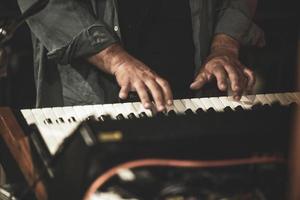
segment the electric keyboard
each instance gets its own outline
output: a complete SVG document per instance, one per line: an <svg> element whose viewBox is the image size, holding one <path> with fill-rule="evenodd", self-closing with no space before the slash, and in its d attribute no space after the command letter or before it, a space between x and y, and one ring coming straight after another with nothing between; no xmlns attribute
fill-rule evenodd
<svg viewBox="0 0 300 200"><path fill-rule="evenodd" d="M151 118L157 115L162 115L157 113L154 108L150 110L144 109L141 103L136 102L134 103L122 103L98 105L85 105L69 107L59 107L30 109L23 109L21 112L28 125L35 125L50 154L54 156L60 146L66 138L70 136L77 128L79 124L80 124L88 119L93 119L101 123L110 120L130 120L140 118ZM236 101L231 97L222 96L224 97L196 98L174 100L174 105L167 108L166 112L162 114L165 116L194 114L216 112L223 112L227 110L237 111L246 110L252 110L254 105L271 106L276 103L285 106L289 105L293 103L300 104L300 92L296 93L284 93L264 94L243 96L240 101Z"/></svg>

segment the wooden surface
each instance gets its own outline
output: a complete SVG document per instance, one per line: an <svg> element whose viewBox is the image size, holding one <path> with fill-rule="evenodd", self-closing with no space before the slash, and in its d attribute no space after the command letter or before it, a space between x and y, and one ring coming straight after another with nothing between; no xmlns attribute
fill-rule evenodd
<svg viewBox="0 0 300 200"><path fill-rule="evenodd" d="M39 170L35 167L32 156L29 141L16 119L13 113L10 108L0 108L0 136L2 137L14 158L18 164L23 174L29 185L33 185L36 180L37 180L39 176ZM36 184L34 189L36 196L38 200L47 200L47 193L44 185L41 181Z"/></svg>
<svg viewBox="0 0 300 200"><path fill-rule="evenodd" d="M291 180L290 184L291 184L290 196L290 200L299 200L300 198L300 148L300 109L299 107L297 114L295 122L295 127L293 139L292 153L291 158L290 167L291 175L290 180ZM300 90L300 36L299 34L298 45L298 56L297 64L298 86L297 88L299 92Z"/></svg>

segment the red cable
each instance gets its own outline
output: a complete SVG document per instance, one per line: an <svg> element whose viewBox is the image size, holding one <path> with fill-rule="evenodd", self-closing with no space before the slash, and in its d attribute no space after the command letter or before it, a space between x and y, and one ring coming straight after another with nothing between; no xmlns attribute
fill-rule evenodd
<svg viewBox="0 0 300 200"><path fill-rule="evenodd" d="M90 200L91 196L105 184L109 179L118 174L121 169L131 169L140 167L153 166L177 167L182 168L210 168L221 167L241 165L252 164L273 163L277 162L278 163L283 163L285 160L281 157L272 156L274 157L255 157L243 159L226 160L206 161L202 161L180 160L156 159L148 159L132 161L127 162L114 167L110 169L97 178L91 185L85 194L84 200Z"/></svg>

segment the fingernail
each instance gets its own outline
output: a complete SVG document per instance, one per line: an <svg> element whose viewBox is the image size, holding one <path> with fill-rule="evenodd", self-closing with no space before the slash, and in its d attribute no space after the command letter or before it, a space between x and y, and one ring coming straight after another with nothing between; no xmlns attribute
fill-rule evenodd
<svg viewBox="0 0 300 200"><path fill-rule="evenodd" d="M173 105L173 101L172 100L168 100L167 103L169 106Z"/></svg>
<svg viewBox="0 0 300 200"><path fill-rule="evenodd" d="M160 112L165 110L165 107L161 105L157 107L159 108L158 109Z"/></svg>
<svg viewBox="0 0 300 200"><path fill-rule="evenodd" d="M151 106L151 104L149 103L145 103L144 106L145 108L149 109Z"/></svg>
<svg viewBox="0 0 300 200"><path fill-rule="evenodd" d="M225 90L227 87L223 82L220 86L221 86L221 89Z"/></svg>

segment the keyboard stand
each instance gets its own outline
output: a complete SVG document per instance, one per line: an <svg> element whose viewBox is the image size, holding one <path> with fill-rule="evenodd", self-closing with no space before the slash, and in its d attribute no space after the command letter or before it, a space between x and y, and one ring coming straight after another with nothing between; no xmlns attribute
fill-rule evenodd
<svg viewBox="0 0 300 200"><path fill-rule="evenodd" d="M37 164L34 160L33 150L30 145L29 138L24 132L20 126L13 112L10 108L5 107L0 109L0 137L2 137L6 145L10 151L18 165L27 182L29 186L33 185L35 181L39 178L40 172L39 167L38 169ZM46 187L44 182L39 181L33 190L38 200L47 200L48 198Z"/></svg>

